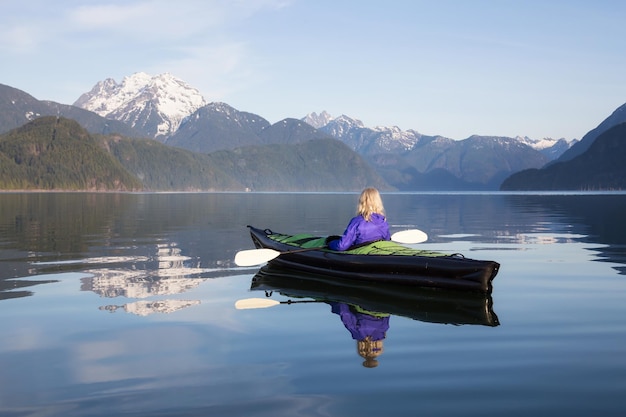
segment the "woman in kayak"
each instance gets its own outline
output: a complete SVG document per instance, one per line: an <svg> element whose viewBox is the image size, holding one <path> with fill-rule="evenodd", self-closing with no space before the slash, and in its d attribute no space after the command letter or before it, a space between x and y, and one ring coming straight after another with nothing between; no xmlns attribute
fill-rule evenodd
<svg viewBox="0 0 626 417"><path fill-rule="evenodd" d="M357 208L357 216L352 218L342 236L332 236L328 238L328 248L332 250L341 251L347 250L353 246L380 240L391 240L390 236L389 227L385 217L385 211L381 197L377 189L373 188L367 188L362 191Z"/></svg>

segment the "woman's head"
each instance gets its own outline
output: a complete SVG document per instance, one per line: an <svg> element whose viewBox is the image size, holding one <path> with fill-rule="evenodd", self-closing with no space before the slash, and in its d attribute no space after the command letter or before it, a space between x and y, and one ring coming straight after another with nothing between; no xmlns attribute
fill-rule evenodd
<svg viewBox="0 0 626 417"><path fill-rule="evenodd" d="M379 363L377 359L383 352L383 340L372 340L370 336L365 337L367 338L357 341L357 351L360 356L366 360L362 363L364 367L371 368L377 367Z"/></svg>
<svg viewBox="0 0 626 417"><path fill-rule="evenodd" d="M384 216L385 212L381 196L376 188L371 188L371 187L363 190L360 196L358 205L357 210L357 214L361 215L366 221L370 221L372 213L377 213Z"/></svg>

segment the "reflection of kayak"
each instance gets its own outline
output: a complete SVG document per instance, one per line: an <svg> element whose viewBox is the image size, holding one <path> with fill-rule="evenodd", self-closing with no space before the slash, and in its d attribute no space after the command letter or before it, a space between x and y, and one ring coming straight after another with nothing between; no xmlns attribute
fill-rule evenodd
<svg viewBox="0 0 626 417"><path fill-rule="evenodd" d="M346 303L367 311L402 316L426 322L454 324L473 324L489 326L499 326L498 319L492 308L493 304L491 295L486 294L427 288L408 288L404 285L388 284L384 285L366 284L340 278L330 275L312 274L280 268L272 265L265 265L252 279L251 290L276 291L287 297L310 298L321 301Z"/></svg>
<svg viewBox="0 0 626 417"><path fill-rule="evenodd" d="M320 248L325 245L325 239L306 234L290 235L275 233L268 229L262 230L249 226L252 240L256 247L270 249L281 252L280 256L272 260L269 264L311 273L320 274L330 273L334 276L366 283L386 283L405 284L426 287L478 291L489 294L492 289L492 281L498 272L499 266L498 262L469 259L457 254L453 255L409 248L390 241L380 241L343 252L338 252Z"/></svg>

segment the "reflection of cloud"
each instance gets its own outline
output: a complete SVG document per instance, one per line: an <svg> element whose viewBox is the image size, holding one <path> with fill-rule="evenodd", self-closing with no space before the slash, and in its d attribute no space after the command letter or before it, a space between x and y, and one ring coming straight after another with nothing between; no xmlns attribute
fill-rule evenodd
<svg viewBox="0 0 626 417"><path fill-rule="evenodd" d="M521 234L517 235L517 239L519 243L538 244L545 244L568 243L575 243L580 239L586 237L586 235L574 234L565 234L543 233L534 233L532 234Z"/></svg>
<svg viewBox="0 0 626 417"><path fill-rule="evenodd" d="M117 309L122 308L127 312L141 316L146 316L155 313L170 313L191 306L200 304L200 300L179 300L171 299L170 300L138 301L120 306L111 305L100 307L100 310L106 310L110 312L115 312Z"/></svg>
<svg viewBox="0 0 626 417"><path fill-rule="evenodd" d="M62 261L40 262L32 262L31 264L35 266L60 265L83 264L108 264L117 263L140 262L148 261L150 259L146 257L136 256L110 256L108 257L95 257L82 259Z"/></svg>
<svg viewBox="0 0 626 417"><path fill-rule="evenodd" d="M439 237L444 238L454 239L455 238L459 238L476 237L481 235L475 234L463 234L459 233L457 234L451 234L443 235L439 235Z"/></svg>
<svg viewBox="0 0 626 417"><path fill-rule="evenodd" d="M503 240L507 243L520 244L531 244L529 245L545 244L576 243L581 239L587 237L587 235L563 233L507 233L506 231L502 231L496 238L496 240ZM464 238L468 238L480 235L464 234L457 234L455 235L440 235L441 238L461 239L465 242ZM466 241L471 243L471 239Z"/></svg>

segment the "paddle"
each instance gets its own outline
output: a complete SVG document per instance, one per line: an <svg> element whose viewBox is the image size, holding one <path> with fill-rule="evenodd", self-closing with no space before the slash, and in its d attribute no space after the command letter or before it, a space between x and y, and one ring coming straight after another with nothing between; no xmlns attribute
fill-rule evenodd
<svg viewBox="0 0 626 417"><path fill-rule="evenodd" d="M318 250L326 248L326 246L319 247L304 248L281 252L267 248L254 249L239 251L235 256L235 264L242 267L259 265L269 261L281 255L295 253ZM428 238L426 233L417 229L410 229L394 233L391 236L391 240L397 243L406 244L413 244L425 242Z"/></svg>
<svg viewBox="0 0 626 417"><path fill-rule="evenodd" d="M240 310L245 309L254 309L272 307L281 304L308 303L320 302L321 301L312 300L292 301L290 300L281 302L274 300L266 298L251 298L247 299L238 300L235 304L235 308Z"/></svg>
<svg viewBox="0 0 626 417"><path fill-rule="evenodd" d="M396 232L391 235L391 240L397 243L408 244L415 244L424 242L428 240L428 237L426 233L418 229L411 229L407 230Z"/></svg>

